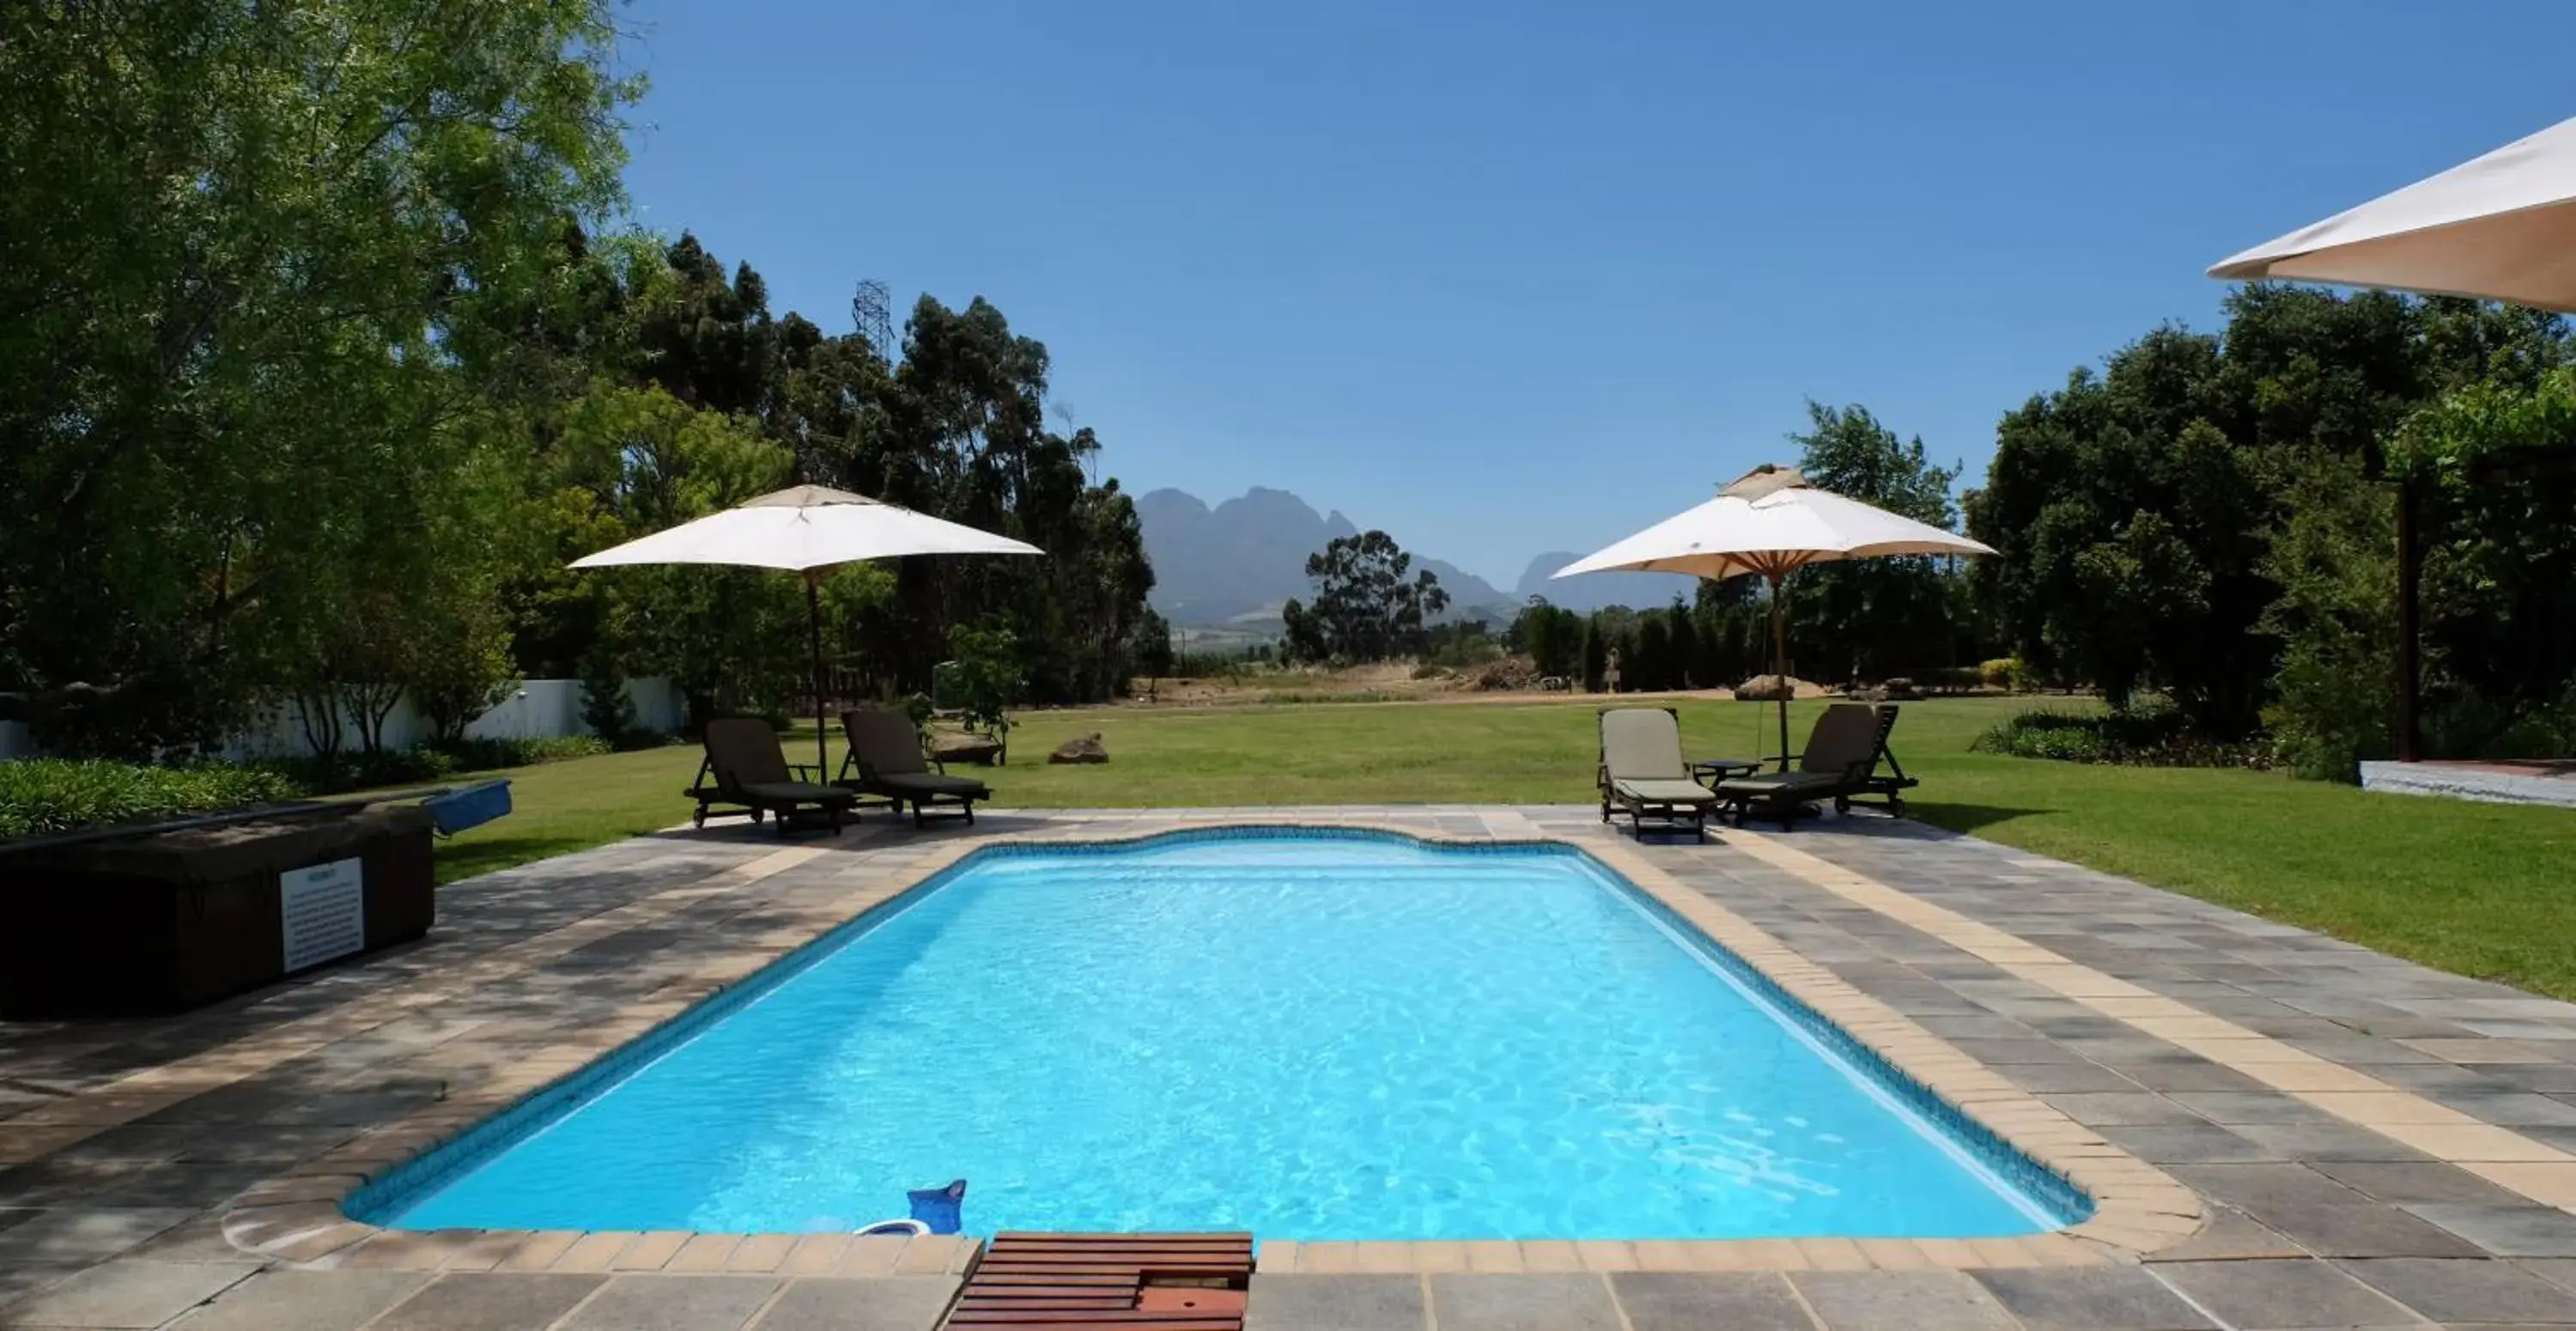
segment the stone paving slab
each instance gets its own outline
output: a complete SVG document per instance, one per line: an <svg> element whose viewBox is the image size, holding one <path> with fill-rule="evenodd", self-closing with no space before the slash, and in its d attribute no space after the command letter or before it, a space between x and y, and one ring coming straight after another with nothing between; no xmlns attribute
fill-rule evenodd
<svg viewBox="0 0 2576 1331"><path fill-rule="evenodd" d="M52 1328L155 1328L171 1322L251 1276L259 1267L249 1262L214 1264L165 1263L126 1258L83 1269L0 1313L0 1325Z"/></svg>
<svg viewBox="0 0 2576 1331"><path fill-rule="evenodd" d="M1802 1272L1789 1278L1817 1320L1837 1331L1988 1331L2020 1325L1989 1293L1968 1274L1951 1271Z"/></svg>
<svg viewBox="0 0 2576 1331"><path fill-rule="evenodd" d="M2576 1007L2413 966L2320 936L2006 848L1874 817L1825 820L1787 835L1724 832L1707 846L1614 840L1588 808L1345 808L1334 816L1438 836L1564 837L1633 864L1780 945L1788 957L1961 1052L2051 1116L2164 1167L2206 1215L2151 1246L2150 1260L1991 1266L1967 1246L1773 1243L1776 1271L1620 1270L1621 1265L1682 1264L1688 1245L1454 1244L1445 1274L1366 1275L1382 1244L1304 1245L1319 1274L1289 1245L1265 1245L1255 1326L1976 1326L2305 1326L2282 1316L2395 1317L2386 1325L2576 1323ZM367 1331L596 1325L930 1327L972 1245L890 1248L795 1236L405 1236L382 1247L332 1215L335 1159L400 1158L587 1060L600 1039L628 1040L753 970L744 939L775 955L991 836L1118 835L1159 826L1283 821L1283 810L1204 810L998 815L917 835L874 821L840 838L787 845L750 835L651 836L446 887L432 938L170 1020L0 1026L0 1327L68 1316L114 1326L366 1325ZM298 1246L293 1263L243 1251L243 1238Z"/></svg>

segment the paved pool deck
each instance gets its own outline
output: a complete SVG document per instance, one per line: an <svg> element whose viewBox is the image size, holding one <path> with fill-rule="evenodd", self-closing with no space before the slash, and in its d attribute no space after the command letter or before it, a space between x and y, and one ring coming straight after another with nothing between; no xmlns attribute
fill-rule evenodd
<svg viewBox="0 0 2576 1331"><path fill-rule="evenodd" d="M2332 940L1978 840L1871 817L1641 845L1606 833L1590 808L1438 807L1003 814L919 833L876 817L838 837L782 843L747 830L647 837L450 886L431 939L176 1019L0 1027L0 1327L461 1331L465 1328L928 1329L972 1254L971 1241L664 1234L384 1233L340 1220L335 1203L351 1186L646 1031L988 838L1134 835L1166 826L1315 820L1385 826L1443 839L1561 838L1593 847L1731 946L1777 947L1762 967L2011 1139L2122 1197L2122 1223L2007 1244L1265 1244L1250 1325L1272 1331L1391 1328L2256 1328L2576 1325L2576 1007L2421 968Z"/></svg>

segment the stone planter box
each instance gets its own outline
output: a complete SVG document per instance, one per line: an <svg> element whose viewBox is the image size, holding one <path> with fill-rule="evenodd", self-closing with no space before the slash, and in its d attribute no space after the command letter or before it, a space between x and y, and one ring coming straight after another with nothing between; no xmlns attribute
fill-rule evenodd
<svg viewBox="0 0 2576 1331"><path fill-rule="evenodd" d="M0 1020L162 1014L193 1008L310 968L423 936L434 920L430 813L416 805L308 807L242 820L141 830L111 838L0 848Z"/></svg>

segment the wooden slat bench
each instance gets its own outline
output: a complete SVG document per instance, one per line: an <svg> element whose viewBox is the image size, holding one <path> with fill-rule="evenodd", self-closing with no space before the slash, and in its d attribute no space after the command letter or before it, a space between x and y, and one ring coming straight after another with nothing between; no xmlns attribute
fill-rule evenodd
<svg viewBox="0 0 2576 1331"><path fill-rule="evenodd" d="M1156 1234L1081 1234L1004 1232L986 1242L943 1326L950 1328L1045 1328L1049 1331L1114 1328L1124 1331L1241 1331L1253 1257L1250 1233Z"/></svg>

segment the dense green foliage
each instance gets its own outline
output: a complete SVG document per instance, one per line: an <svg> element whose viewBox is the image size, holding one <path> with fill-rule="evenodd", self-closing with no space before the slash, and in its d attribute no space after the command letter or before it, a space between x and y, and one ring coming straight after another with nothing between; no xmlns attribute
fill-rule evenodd
<svg viewBox="0 0 2576 1331"><path fill-rule="evenodd" d="M2037 672L2092 681L2116 706L2147 690L2169 698L2194 733L2225 742L2269 726L2289 762L2312 775L2349 775L2354 759L2388 753L2394 702L2395 507L2385 480L2413 475L2424 492L2426 641L2439 751L2484 754L2561 714L2575 669L2576 545L2569 539L2570 487L2563 473L2497 485L2473 475L2470 456L2576 447L2568 410L2549 401L2576 346L2554 316L2468 302L2255 285L2232 294L2221 334L2161 328L2004 418L1987 484L1967 502L1969 531L2002 553L1975 566L1973 581L2001 639Z"/></svg>
<svg viewBox="0 0 2576 1331"><path fill-rule="evenodd" d="M1818 564L1791 575L1786 604L1790 652L1806 676L1830 682L1876 681L1975 659L1973 643L1961 641L1969 633L1963 585L1941 562L1929 557L1903 556ZM1861 405L1833 408L1809 402L1810 429L1790 439L1801 447L1800 471L1817 486L1939 528L1955 530L1960 516L1951 496L1958 472L1932 465L1919 438L1904 442Z"/></svg>
<svg viewBox="0 0 2576 1331"><path fill-rule="evenodd" d="M1450 597L1428 569L1408 578L1412 559L1383 531L1373 530L1336 539L1308 558L1305 570L1316 591L1311 607L1292 597L1283 607L1284 651L1289 659L1301 661L1377 662L1401 655L1419 655L1426 644L1426 621L1446 608Z"/></svg>
<svg viewBox="0 0 2576 1331"><path fill-rule="evenodd" d="M949 661L943 664L937 701L941 706L954 709L966 726L998 736L1007 732L1010 724L1005 711L1025 697L1025 681L1021 673L1019 647L1009 630L980 629L958 624L949 633Z"/></svg>
<svg viewBox="0 0 2576 1331"><path fill-rule="evenodd" d="M441 610L471 604L508 547L491 511L511 490L512 400L521 387L516 314L544 301L566 234L616 204L622 151L617 113L636 88L612 72L617 49L608 0L502 0L468 7L328 0L250 6L231 0L105 5L43 0L11 8L0 63L0 380L0 487L21 516L0 527L0 687L93 684L109 690L69 738L75 746L138 752L211 743L276 686L308 694L357 677L392 683L437 661L460 631Z"/></svg>
<svg viewBox="0 0 2576 1331"><path fill-rule="evenodd" d="M1504 631L1504 646L1530 656L1536 673L1543 678L1579 680L1583 670L1584 617L1573 611L1551 605L1542 598L1533 596Z"/></svg>
<svg viewBox="0 0 2576 1331"><path fill-rule="evenodd" d="M28 719L52 751L170 757L208 748L280 708L320 754L382 752L388 716L408 697L450 743L520 675L566 676L600 652L619 674L667 674L689 692L693 712L781 709L805 683L803 589L762 570L690 568L567 574L566 560L799 480L851 489L1032 541L1048 559L922 560L838 571L823 584L836 675L880 694L925 687L953 623L1009 631L1033 696L1052 701L1103 698L1121 687L1150 575L1127 497L1086 477L1099 440L1045 428L1048 355L988 304L917 303L898 349L773 313L756 272L726 269L691 236L672 243L623 229L621 110L632 102L611 0L498 0L462 7L405 0L184 0L129 6L41 1L12 9L0 60L0 483L23 518L0 528L0 711Z"/></svg>
<svg viewBox="0 0 2576 1331"><path fill-rule="evenodd" d="M1996 723L1977 736L1971 751L2064 761L2149 766L2269 768L2272 752L2262 743L2219 744L2199 739L2190 731L2182 714L2171 706L2149 705L2110 711L2037 710L2020 713Z"/></svg>
<svg viewBox="0 0 2576 1331"><path fill-rule="evenodd" d="M265 759L244 765L284 775L295 787L325 793L432 784L463 773L522 767L602 755L620 746L593 734L530 739L516 738L475 739L425 744L414 747ZM646 742L629 746L656 747L660 739L628 733L627 740Z"/></svg>
<svg viewBox="0 0 2576 1331"><path fill-rule="evenodd" d="M2563 756L2576 751L2576 367L2560 367L2528 383L2519 375L2497 376L2446 396L2410 418L2395 441L2391 466L2414 483L2424 559L2422 602L2431 709L2427 742L2444 751L2469 755Z"/></svg>
<svg viewBox="0 0 2576 1331"><path fill-rule="evenodd" d="M297 796L303 788L283 771L220 765L164 766L96 760L33 759L0 763L0 840L242 807Z"/></svg>

